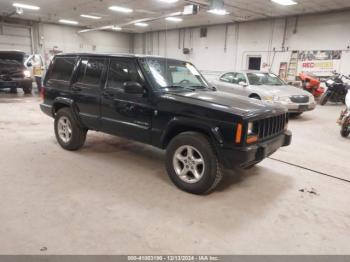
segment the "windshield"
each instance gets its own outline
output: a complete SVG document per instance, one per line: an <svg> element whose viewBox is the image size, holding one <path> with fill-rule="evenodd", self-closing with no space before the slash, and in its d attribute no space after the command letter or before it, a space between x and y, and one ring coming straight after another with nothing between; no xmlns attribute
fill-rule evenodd
<svg viewBox="0 0 350 262"><path fill-rule="evenodd" d="M286 84L285 83L275 75L270 73L247 73L247 75L250 85L274 85L278 86Z"/></svg>
<svg viewBox="0 0 350 262"><path fill-rule="evenodd" d="M142 60L142 66L145 71L151 78L156 87L160 89L199 89L208 88L209 86L205 79L199 72L191 63L175 60L160 58L147 58L144 60Z"/></svg>

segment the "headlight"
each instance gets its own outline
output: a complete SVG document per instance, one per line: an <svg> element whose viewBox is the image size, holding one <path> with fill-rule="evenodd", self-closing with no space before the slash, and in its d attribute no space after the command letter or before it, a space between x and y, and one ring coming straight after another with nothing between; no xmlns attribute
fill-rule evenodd
<svg viewBox="0 0 350 262"><path fill-rule="evenodd" d="M290 97L282 97L282 99L281 97L279 101L283 103L290 103L291 101Z"/></svg>
<svg viewBox="0 0 350 262"><path fill-rule="evenodd" d="M29 70L24 70L26 71L23 71L24 76L27 78L31 77L31 74Z"/></svg>
<svg viewBox="0 0 350 262"><path fill-rule="evenodd" d="M308 100L312 103L316 102L315 101L315 100L314 96L309 96L310 99Z"/></svg>
<svg viewBox="0 0 350 262"><path fill-rule="evenodd" d="M248 131L248 136L255 134L254 133L254 123L253 122L249 122L248 124L248 128L247 133Z"/></svg>
<svg viewBox="0 0 350 262"><path fill-rule="evenodd" d="M279 102L280 98L281 97L277 96L273 95L274 96L266 96L265 99L267 101L275 102Z"/></svg>
<svg viewBox="0 0 350 262"><path fill-rule="evenodd" d="M247 143L250 144L255 142L259 139L258 138L257 134L255 134L255 127L253 122L249 122L248 124L247 133Z"/></svg>

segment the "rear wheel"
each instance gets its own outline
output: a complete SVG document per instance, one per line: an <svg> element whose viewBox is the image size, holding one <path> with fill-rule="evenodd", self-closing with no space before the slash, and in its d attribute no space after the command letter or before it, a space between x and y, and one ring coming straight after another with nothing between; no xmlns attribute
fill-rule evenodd
<svg viewBox="0 0 350 262"><path fill-rule="evenodd" d="M322 105L322 106L326 104L327 103L329 98L329 94L328 93L324 93L321 97L320 101L320 105Z"/></svg>
<svg viewBox="0 0 350 262"><path fill-rule="evenodd" d="M74 118L72 112L69 108L60 109L56 115L54 125L56 138L61 147L67 150L73 151L81 148L84 144L86 138L87 130L79 127Z"/></svg>
<svg viewBox="0 0 350 262"><path fill-rule="evenodd" d="M166 167L169 177L178 188L187 192L195 194L203 194L208 193L214 189L218 185L222 178L221 168L214 150L208 138L203 134L195 132L185 132L175 137L170 143L167 148L166 155Z"/></svg>

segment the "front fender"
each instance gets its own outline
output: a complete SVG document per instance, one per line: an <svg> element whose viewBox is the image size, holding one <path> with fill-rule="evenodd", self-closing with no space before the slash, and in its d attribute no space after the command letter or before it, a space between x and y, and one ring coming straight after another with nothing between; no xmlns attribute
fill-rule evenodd
<svg viewBox="0 0 350 262"><path fill-rule="evenodd" d="M223 139L219 127L214 125L210 125L210 123L196 119L184 117L173 117L168 123L165 129L162 134L161 139L161 143L164 149L172 138L178 134L184 132L189 131L193 131L205 133L207 135L216 143L223 144Z"/></svg>

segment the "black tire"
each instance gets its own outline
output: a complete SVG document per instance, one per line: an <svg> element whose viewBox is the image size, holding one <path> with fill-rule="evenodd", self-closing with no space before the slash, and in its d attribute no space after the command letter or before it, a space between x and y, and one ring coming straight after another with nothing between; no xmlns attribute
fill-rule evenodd
<svg viewBox="0 0 350 262"><path fill-rule="evenodd" d="M320 101L320 105L322 105L322 106L326 104L328 102L329 96L327 93L325 93L321 96Z"/></svg>
<svg viewBox="0 0 350 262"><path fill-rule="evenodd" d="M248 98L259 100L261 100L261 97L257 95L252 95Z"/></svg>
<svg viewBox="0 0 350 262"><path fill-rule="evenodd" d="M212 191L219 184L222 179L223 175L218 159L214 149L207 136L197 132L185 132L178 135L172 139L167 148L166 155L166 168L169 176L173 183L180 189L189 193L201 195L202 194L206 194ZM199 152L203 160L203 164L202 175L200 179L196 182L191 183L185 181L176 173L174 161L175 153L179 150L185 146L189 146L194 148L198 152ZM188 155L184 157L185 159ZM191 175L191 171L189 170L189 171Z"/></svg>
<svg viewBox="0 0 350 262"><path fill-rule="evenodd" d="M79 149L84 145L86 138L87 130L82 128L77 124L72 112L70 108L66 107L67 108L63 108L58 111L55 117L54 126L56 138L61 147L67 150L74 151ZM61 118L65 118L69 120L71 128L71 135L70 139L67 140L69 141L65 141L60 137L58 129L59 129L58 125Z"/></svg>
<svg viewBox="0 0 350 262"><path fill-rule="evenodd" d="M24 83L22 87L23 90L25 94L32 94L32 83L30 82L26 83Z"/></svg>
<svg viewBox="0 0 350 262"><path fill-rule="evenodd" d="M341 128L341 132L340 132L342 137L346 137L345 138L349 136L350 134L349 121L350 121L349 119L345 119L345 120Z"/></svg>
<svg viewBox="0 0 350 262"><path fill-rule="evenodd" d="M17 89L18 88L14 87L10 89L10 93L15 94L17 93Z"/></svg>

